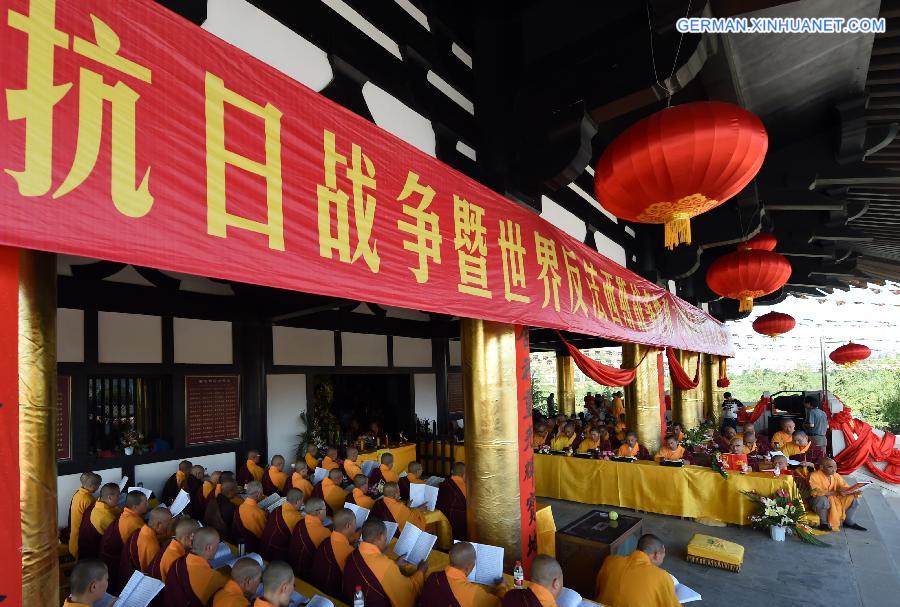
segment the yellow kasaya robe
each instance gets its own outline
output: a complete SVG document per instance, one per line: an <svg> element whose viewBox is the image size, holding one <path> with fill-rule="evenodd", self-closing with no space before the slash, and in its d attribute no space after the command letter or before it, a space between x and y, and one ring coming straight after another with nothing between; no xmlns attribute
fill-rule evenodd
<svg viewBox="0 0 900 607"><path fill-rule="evenodd" d="M264 468L258 465L255 461L248 459L246 463L246 467L256 481L262 481L263 476L265 472Z"/></svg>
<svg viewBox="0 0 900 607"><path fill-rule="evenodd" d="M321 467L329 471L340 467L338 463L329 456L325 456L322 462Z"/></svg>
<svg viewBox="0 0 900 607"><path fill-rule="evenodd" d="M352 482L356 476L362 474L362 470L360 466L355 462L348 459L345 459L343 463L343 471L346 477Z"/></svg>
<svg viewBox="0 0 900 607"><path fill-rule="evenodd" d="M574 433L570 438L564 435L565 434L561 434L555 438L551 442L551 449L555 451L561 451L571 447L575 440L576 436Z"/></svg>
<svg viewBox="0 0 900 607"><path fill-rule="evenodd" d="M630 556L607 556L597 576L595 602L616 607L679 607L680 603L675 593L673 580L669 573L651 563L647 554L637 549Z"/></svg>
<svg viewBox="0 0 900 607"><path fill-rule="evenodd" d="M421 511L410 508L401 502L392 498L385 496L383 500L401 531L405 528L406 523L410 523L422 530L426 530L427 524Z"/></svg>
<svg viewBox="0 0 900 607"><path fill-rule="evenodd" d="M322 480L321 486L324 499L332 511L342 508L346 498L347 492L343 490L340 486L335 484L330 478L327 477Z"/></svg>
<svg viewBox="0 0 900 607"><path fill-rule="evenodd" d="M585 453L591 450L597 449L600 443L600 440L594 441L588 437L582 440L577 448L577 452L581 453Z"/></svg>
<svg viewBox="0 0 900 607"><path fill-rule="evenodd" d="M851 495L843 496L839 495L841 490L849 487L841 475L836 473L830 476L821 471L815 471L810 475L809 482L812 496L817 497L829 492L833 492L839 494L828 497L830 505L827 523L835 530L839 529L847 511L858 496Z"/></svg>
<svg viewBox="0 0 900 607"><path fill-rule="evenodd" d="M683 446L679 445L674 450L670 450L667 446L663 446L654 457L657 462L664 460L678 460L683 458L685 451Z"/></svg>
<svg viewBox="0 0 900 607"><path fill-rule="evenodd" d="M782 451L786 445L792 442L793 438L792 435L782 431L778 431L773 435L771 443L774 447L777 442L779 447Z"/></svg>
<svg viewBox="0 0 900 607"><path fill-rule="evenodd" d="M359 488L354 488L352 491L353 499L357 506L366 508L370 510L375 506L375 500L366 494Z"/></svg>
<svg viewBox="0 0 900 607"><path fill-rule="evenodd" d="M501 602L500 598L489 592L480 585L469 581L464 571L449 565L445 571L446 578L451 592L459 605L469 607L500 607Z"/></svg>
<svg viewBox="0 0 900 607"><path fill-rule="evenodd" d="M162 580L164 580L175 561L187 554L187 553L183 545L175 539L170 541L163 554L160 561L160 571Z"/></svg>
<svg viewBox="0 0 900 607"><path fill-rule="evenodd" d="M238 510L241 522L246 530L251 533L257 538L261 538L264 529L265 529L267 518L266 511L259 507L256 500L252 498L246 498L240 506Z"/></svg>
<svg viewBox="0 0 900 607"><path fill-rule="evenodd" d="M619 416L625 413L625 409L623 399L619 397L613 399L612 406L613 410L612 412L614 419L619 419Z"/></svg>
<svg viewBox="0 0 900 607"><path fill-rule="evenodd" d="M795 455L802 454L806 453L809 449L812 444L813 443L809 442L802 448L792 442L782 446L782 451L786 457L790 458Z"/></svg>
<svg viewBox="0 0 900 607"><path fill-rule="evenodd" d="M616 451L616 455L622 457L630 456L631 457L638 457L640 450L640 444L636 442L632 448L626 443L621 445Z"/></svg>
<svg viewBox="0 0 900 607"><path fill-rule="evenodd" d="M386 483L387 482L393 482L395 483L399 481L399 476L391 469L385 464L380 464L380 471Z"/></svg>
<svg viewBox="0 0 900 607"><path fill-rule="evenodd" d="M380 584L387 595L392 607L414 607L424 584L424 572L417 570L413 575L408 577L403 574L395 562L385 555L374 545L367 542L361 542L358 551L363 560L368 568Z"/></svg>
<svg viewBox="0 0 900 607"><path fill-rule="evenodd" d="M288 479L288 475L284 472L272 466L270 466L267 471L270 481L279 494L284 494L289 487L286 487L286 482Z"/></svg>
<svg viewBox="0 0 900 607"><path fill-rule="evenodd" d="M304 495L304 500L310 497L314 489L311 483L298 472L293 472L291 480L291 487L302 491Z"/></svg>
<svg viewBox="0 0 900 607"><path fill-rule="evenodd" d="M304 458L307 465L310 471L314 471L319 466L319 462L314 456L309 453L307 453Z"/></svg>
<svg viewBox="0 0 900 607"><path fill-rule="evenodd" d="M78 543L79 531L83 516L88 507L96 501L91 492L81 486L75 493L72 498L70 506L69 551L72 556L77 559L78 555Z"/></svg>

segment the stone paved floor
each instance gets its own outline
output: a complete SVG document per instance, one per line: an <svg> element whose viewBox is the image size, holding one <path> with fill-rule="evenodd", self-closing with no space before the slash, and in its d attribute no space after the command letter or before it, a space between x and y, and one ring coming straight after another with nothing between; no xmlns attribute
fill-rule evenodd
<svg viewBox="0 0 900 607"><path fill-rule="evenodd" d="M862 499L856 521L870 530L866 532L848 530L823 536L832 546L828 548L817 548L789 536L784 543L774 542L762 532L748 527L711 527L669 516L638 513L644 520L643 531L660 536L667 543L667 558L663 566L683 583L700 593L704 600L697 605L715 606L762 607L834 606L839 607L886 607L900 604L900 499L890 494L886 497L873 486ZM685 558L687 544L694 533L704 533L742 544L745 549L744 566L739 574L688 563ZM591 509L609 508L538 498L552 506L557 528L561 528ZM616 509L622 513L632 513L627 509Z"/></svg>

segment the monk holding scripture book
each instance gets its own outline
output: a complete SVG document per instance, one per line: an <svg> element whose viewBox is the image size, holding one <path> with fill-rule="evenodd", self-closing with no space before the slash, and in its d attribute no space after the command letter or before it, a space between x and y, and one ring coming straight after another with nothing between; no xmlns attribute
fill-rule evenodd
<svg viewBox="0 0 900 607"><path fill-rule="evenodd" d="M813 506L820 519L819 530L831 531L839 529L843 522L843 527L863 531L867 529L854 522L855 512L858 506L858 500L864 487L871 483L863 482L849 486L841 475L837 473L836 462L830 458L824 458L820 464L820 470L813 472L809 478L809 484L811 488Z"/></svg>

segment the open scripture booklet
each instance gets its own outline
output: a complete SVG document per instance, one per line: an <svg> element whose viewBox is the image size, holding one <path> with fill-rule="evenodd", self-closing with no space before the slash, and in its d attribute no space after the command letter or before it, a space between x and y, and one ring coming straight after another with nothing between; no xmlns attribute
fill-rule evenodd
<svg viewBox="0 0 900 607"><path fill-rule="evenodd" d="M701 595L692 589L680 583L675 577L670 574L674 584L676 596L681 604L702 600Z"/></svg>
<svg viewBox="0 0 900 607"><path fill-rule="evenodd" d="M274 511L279 506L286 502L286 498L281 496L277 493L273 493L256 504L261 508L265 509L270 513Z"/></svg>
<svg viewBox="0 0 900 607"><path fill-rule="evenodd" d="M476 562L475 566L468 576L468 580L475 583L492 586L501 582L503 578L503 570L504 548L496 546L470 542L474 548L476 553ZM453 544L460 543L456 539Z"/></svg>
<svg viewBox="0 0 900 607"><path fill-rule="evenodd" d="M402 532L393 549L396 554L411 563L416 564L426 561L437 539L436 536L421 530L411 523L407 523Z"/></svg>
<svg viewBox="0 0 900 607"><path fill-rule="evenodd" d="M383 521L385 525L386 529L386 537L389 543L392 538L396 536L399 525L398 523L389 521Z"/></svg>
<svg viewBox="0 0 900 607"><path fill-rule="evenodd" d="M556 599L557 607L600 607L598 603L584 598L577 592L571 589L564 587Z"/></svg>
<svg viewBox="0 0 900 607"><path fill-rule="evenodd" d="M317 467L314 472L312 483L314 485L318 484L328 476L328 470L321 467Z"/></svg>
<svg viewBox="0 0 900 607"><path fill-rule="evenodd" d="M189 494L181 489L169 508L173 517L177 516L183 512L191 502Z"/></svg>
<svg viewBox="0 0 900 607"><path fill-rule="evenodd" d="M371 473L379 464L374 460L366 460L361 463L361 470L364 475L368 477Z"/></svg>
<svg viewBox="0 0 900 607"><path fill-rule="evenodd" d="M366 508L347 502L344 507L352 511L356 518L356 529L359 531L367 519L370 513L370 509Z"/></svg>
<svg viewBox="0 0 900 607"><path fill-rule="evenodd" d="M146 576L139 572L135 571L124 588L119 594L118 600L114 603L115 607L146 607L157 595L165 587L164 583L152 577ZM114 596L107 594L103 598L94 603L93 607L108 607L113 604Z"/></svg>
<svg viewBox="0 0 900 607"><path fill-rule="evenodd" d="M152 490L148 488L142 487L134 486L128 488L127 493L130 493L134 491L138 491L144 494L148 500L150 499L152 494Z"/></svg>
<svg viewBox="0 0 900 607"><path fill-rule="evenodd" d="M213 569L217 569L227 564L229 560L234 556L226 542L221 542L214 556L209 562L210 567Z"/></svg>
<svg viewBox="0 0 900 607"><path fill-rule="evenodd" d="M434 511L436 507L436 503L438 498L438 488L425 484L410 484L409 488L410 492L410 507L417 508L425 504L428 511Z"/></svg>

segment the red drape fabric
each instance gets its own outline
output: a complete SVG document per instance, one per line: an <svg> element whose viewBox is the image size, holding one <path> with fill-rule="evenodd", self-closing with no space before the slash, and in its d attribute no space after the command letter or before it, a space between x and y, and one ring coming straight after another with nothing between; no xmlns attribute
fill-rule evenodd
<svg viewBox="0 0 900 607"><path fill-rule="evenodd" d="M831 428L842 431L847 447L834 457L840 474L850 474L864 464L872 474L885 481L900 485L900 449L895 448L896 436L886 431L883 437L878 437L869 424L852 416L851 409L838 399L843 407L842 411L832 415L828 407L824 407ZM874 465L878 462L886 462L884 471Z"/></svg>
<svg viewBox="0 0 900 607"><path fill-rule="evenodd" d="M723 356L718 356L718 370L717 387L726 388L730 386L730 381L727 375L727 358Z"/></svg>
<svg viewBox="0 0 900 607"><path fill-rule="evenodd" d="M557 332L558 337L566 347L579 369L594 381L602 385L613 387L623 387L633 382L636 375L636 369L644 359L650 350L648 348L635 368L628 369L612 367L601 363L588 357L577 348L569 343Z"/></svg>
<svg viewBox="0 0 900 607"><path fill-rule="evenodd" d="M738 422L742 424L750 423L754 423L761 417L763 413L771 403L771 399L764 396L759 399L751 413L743 411L738 411Z"/></svg>
<svg viewBox="0 0 900 607"><path fill-rule="evenodd" d="M700 353L697 354L697 367L693 379L689 377L681 365L676 356L673 348L667 346L666 353L669 365L670 375L675 386L683 390L687 390L695 388L699 385L700 369Z"/></svg>

